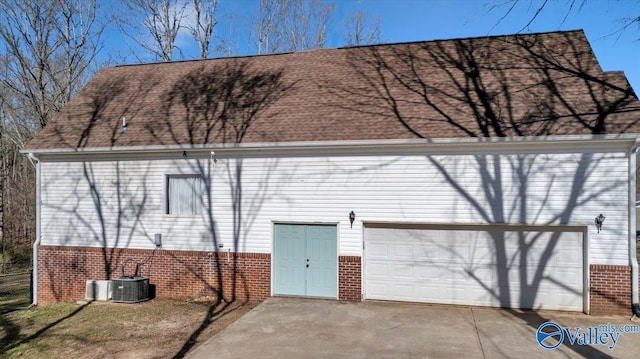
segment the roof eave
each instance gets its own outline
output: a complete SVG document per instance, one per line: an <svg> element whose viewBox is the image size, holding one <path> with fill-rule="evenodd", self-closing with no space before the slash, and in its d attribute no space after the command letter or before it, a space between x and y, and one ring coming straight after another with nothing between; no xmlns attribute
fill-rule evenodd
<svg viewBox="0 0 640 359"><path fill-rule="evenodd" d="M571 149L578 146L591 148L605 146L614 146L622 148L635 145L636 141L640 138L640 134L623 134L609 135L568 135L521 137L461 138L406 139L388 140L313 141L291 142L279 142L185 145L164 145L78 148L24 149L19 152L37 156L60 155L67 156L90 155L108 155L117 156L127 154L165 154L186 151L197 154L208 154L212 151L218 151L222 153L283 152L296 151L300 152L311 151L353 151L357 152L378 151L436 150L457 149L462 152L476 148L485 149L505 149L510 146L525 147L537 147L542 146Z"/></svg>

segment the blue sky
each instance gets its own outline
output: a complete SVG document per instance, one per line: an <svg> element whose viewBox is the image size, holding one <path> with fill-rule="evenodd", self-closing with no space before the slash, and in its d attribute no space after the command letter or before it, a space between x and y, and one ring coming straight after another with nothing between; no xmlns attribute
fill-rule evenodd
<svg viewBox="0 0 640 359"><path fill-rule="evenodd" d="M550 1L534 23L526 29L522 29L532 17L540 1L521 0L509 16L498 24L499 19L506 13L508 5L489 11L490 5L505 1L503 0L488 1L484 0L414 0L372 1L354 1L371 12L380 14L383 19L383 39L389 42L454 38L506 34L520 32L538 32L577 29L583 29L587 36L601 65L605 71L624 70L636 93L640 93L640 29L636 24L621 33L613 33L622 26L618 20L640 15L640 0L587 0L582 8L569 11L571 2L567 0L557 1Z"/></svg>
<svg viewBox="0 0 640 359"><path fill-rule="evenodd" d="M520 32L540 32L583 28L604 71L623 70L627 76L636 93L640 96L640 27L634 25L623 32L611 34L620 27L619 19L640 15L640 0L587 0L583 7L569 12L570 1L566 0L555 1L551 0L535 22L526 29L522 29L535 13L535 9L542 1L521 0L509 16L498 24L498 20L504 15L509 5L489 11L490 6L506 0L372 0L351 1L336 1L338 11L352 7L368 10L370 14L380 15L382 19L382 39L387 42L394 42L473 37L480 36L510 34Z"/></svg>
<svg viewBox="0 0 640 359"><path fill-rule="evenodd" d="M387 43L472 37L507 34L580 29L584 30L604 71L623 70L636 93L640 95L640 27L634 25L622 32L616 32L621 26L620 19L640 16L640 0L585 0L575 0L575 8L570 11L571 0L549 0L544 10L533 24L523 29L542 1L538 0L520 0L509 16L499 22L510 5L506 5L490 10L491 5L504 3L509 0L333 0L335 5L333 22L330 27L330 37L327 47L336 47L344 45L343 33L345 19L359 10L364 11L373 19L379 15L382 20L382 40ZM259 0L219 0L217 34L222 38L228 38L230 28L233 33L237 54L245 54L247 46L242 28L249 26L251 14L258 8ZM107 41L107 49L113 44L120 43L119 48L126 47L123 40L113 36L113 31ZM137 62L130 56L124 56L124 62ZM229 13L236 19L231 22L226 20ZM185 44L185 52L190 51Z"/></svg>

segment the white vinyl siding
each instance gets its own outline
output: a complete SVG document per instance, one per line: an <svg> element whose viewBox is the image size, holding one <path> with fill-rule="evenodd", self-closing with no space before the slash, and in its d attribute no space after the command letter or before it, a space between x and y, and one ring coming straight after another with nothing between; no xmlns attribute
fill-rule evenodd
<svg viewBox="0 0 640 359"><path fill-rule="evenodd" d="M166 214L175 215L197 215L201 214L202 198L201 184L202 180L200 175L167 175L167 210Z"/></svg>
<svg viewBox="0 0 640 359"><path fill-rule="evenodd" d="M163 249L212 250L214 241L229 249L250 252L271 253L273 222L338 223L339 255L362 255L362 220L405 222L475 224L503 223L588 226L589 263L627 265L628 211L627 204L628 160L624 152L594 153L578 149L573 153L534 153L528 148L524 153L459 155L369 155L301 156L218 158L217 165L207 160L188 159L158 160L42 163L42 243L53 245L113 245L137 248L153 248L153 233L163 233ZM164 182L166 173L191 174L195 172L203 176L203 207L199 216L167 216L164 211ZM600 212L607 216L602 232L597 235L592 221ZM356 219L351 229L348 214L355 211ZM211 193L206 191L210 179Z"/></svg>

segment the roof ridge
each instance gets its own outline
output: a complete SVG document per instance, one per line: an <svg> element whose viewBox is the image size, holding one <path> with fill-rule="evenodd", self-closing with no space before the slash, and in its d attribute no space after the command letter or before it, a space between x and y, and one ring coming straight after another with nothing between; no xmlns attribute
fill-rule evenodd
<svg viewBox="0 0 640 359"><path fill-rule="evenodd" d="M405 41L398 42L348 46L341 46L333 48L323 48L309 49L297 51L288 51L273 53L237 55L218 57L191 59L187 59L167 61L157 61L115 65L110 67L128 67L167 64L175 64L191 62L201 62L228 59L256 58L259 57L272 57L297 53L308 53L320 51L329 51L387 46L441 42L480 39L488 39L506 37L536 36L557 33L565 33L580 32L584 34L583 29L572 29L570 30L558 30L526 33L506 34L478 36L463 37L457 38Z"/></svg>
<svg viewBox="0 0 640 359"><path fill-rule="evenodd" d="M449 38L425 40L407 41L402 42L386 43L352 46L345 46L334 48L337 49L348 49L383 46L389 46L411 44L415 44L435 42L460 41L461 40L486 39L505 37L513 37L534 36L551 34L558 33L556 34L565 33L572 33L579 32L584 34L584 29L571 29L569 30L558 30L535 32L526 33L506 34L462 37L456 38Z"/></svg>

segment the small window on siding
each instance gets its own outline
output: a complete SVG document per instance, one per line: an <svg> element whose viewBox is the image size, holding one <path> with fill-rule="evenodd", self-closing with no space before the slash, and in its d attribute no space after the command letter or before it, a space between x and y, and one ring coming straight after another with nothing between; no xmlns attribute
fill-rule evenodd
<svg viewBox="0 0 640 359"><path fill-rule="evenodd" d="M201 213L202 202L201 201L201 184L202 180L199 175L169 175L167 178L166 214L177 215L197 215Z"/></svg>

